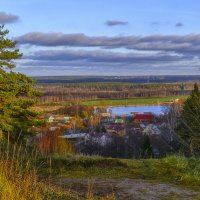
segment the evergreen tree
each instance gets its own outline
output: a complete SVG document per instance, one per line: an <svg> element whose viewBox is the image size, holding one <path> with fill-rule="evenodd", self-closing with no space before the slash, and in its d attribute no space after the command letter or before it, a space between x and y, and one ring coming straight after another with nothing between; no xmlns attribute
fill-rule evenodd
<svg viewBox="0 0 200 200"><path fill-rule="evenodd" d="M153 157L152 147L150 138L147 134L146 136L145 134L143 144L142 154L142 158L149 158Z"/></svg>
<svg viewBox="0 0 200 200"><path fill-rule="evenodd" d="M200 148L200 92L197 84L195 82L194 87L194 88L191 94L188 98L184 104L183 109L181 113L180 122L177 128L177 130L182 139L186 141L188 143L191 153L199 152Z"/></svg>
<svg viewBox="0 0 200 200"><path fill-rule="evenodd" d="M4 26L0 26L0 130L1 140L3 137L8 138L8 133L13 141L20 136L26 136L27 133L30 133L30 127L39 122L36 118L38 114L30 109L36 101L32 98L39 94L33 89L34 81L30 78L23 74L12 71L13 68L15 68L15 64L14 61L22 57L22 55L16 47L16 42L11 40L6 37L9 31L4 29Z"/></svg>

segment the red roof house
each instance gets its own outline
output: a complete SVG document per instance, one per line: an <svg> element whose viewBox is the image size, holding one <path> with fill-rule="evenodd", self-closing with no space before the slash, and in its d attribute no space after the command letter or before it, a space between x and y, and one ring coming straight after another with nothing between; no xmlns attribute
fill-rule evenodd
<svg viewBox="0 0 200 200"><path fill-rule="evenodd" d="M134 115L134 121L136 121L140 123L152 123L154 115L153 117L153 114L148 113L150 114L143 113L145 114L137 113Z"/></svg>

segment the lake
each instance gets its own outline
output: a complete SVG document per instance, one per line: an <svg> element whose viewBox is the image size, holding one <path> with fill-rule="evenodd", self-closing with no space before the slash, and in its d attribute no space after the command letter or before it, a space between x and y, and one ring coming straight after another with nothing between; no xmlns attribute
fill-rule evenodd
<svg viewBox="0 0 200 200"><path fill-rule="evenodd" d="M140 112L138 113L150 112L156 115L164 114L164 112L168 106L158 105L150 106L146 105L148 106L127 106L111 107L107 108L107 111L111 110L113 115L123 115L130 114L132 112Z"/></svg>

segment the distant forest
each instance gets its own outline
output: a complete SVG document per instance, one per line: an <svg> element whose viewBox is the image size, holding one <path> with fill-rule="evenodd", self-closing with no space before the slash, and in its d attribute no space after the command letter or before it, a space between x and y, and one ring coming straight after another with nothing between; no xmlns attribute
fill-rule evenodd
<svg viewBox="0 0 200 200"><path fill-rule="evenodd" d="M194 82L198 82L200 79L200 75L171 75L169 76L47 76L35 77L31 77L34 79L39 83L79 83L98 82L115 82L132 83L136 83L134 84L141 83L165 83L184 82L190 82L190 81Z"/></svg>
<svg viewBox="0 0 200 200"><path fill-rule="evenodd" d="M174 82L166 82L158 83L160 82L150 83L141 83L121 82L123 78L123 80L129 80L130 77L119 77L119 79L114 81L114 77L104 77L109 78L113 82L100 81L99 77L93 82L85 82L82 80L88 80L87 77L48 77L42 77L45 79L38 79L37 89L39 89L42 93L40 99L42 103L58 102L71 101L102 99L118 99L137 98L141 98L160 97L169 96L190 95L191 91L193 88L193 83L200 81L195 79L200 78L200 76L175 76L171 76L167 77L162 77L169 80L174 78ZM183 79L180 77L187 79L190 77L190 81L178 81ZM72 83L66 83L63 81L72 81ZM156 79L162 81L160 76ZM140 77L142 82L142 80L145 77ZM177 80L175 83L175 79Z"/></svg>

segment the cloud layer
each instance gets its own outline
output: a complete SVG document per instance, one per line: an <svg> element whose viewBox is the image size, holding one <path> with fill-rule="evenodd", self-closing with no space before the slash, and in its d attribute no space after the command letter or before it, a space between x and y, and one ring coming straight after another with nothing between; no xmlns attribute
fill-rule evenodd
<svg viewBox="0 0 200 200"><path fill-rule="evenodd" d="M115 49L118 48L123 48L131 50L154 51L170 51L180 53L199 53L200 49L200 34L190 34L181 36L177 35L165 35L139 36L121 36L107 37L105 36L93 37L80 33L74 34L52 33L31 32L21 36L15 39L21 44L26 44L39 46L54 47L58 46L75 47L94 47Z"/></svg>
<svg viewBox="0 0 200 200"><path fill-rule="evenodd" d="M10 14L4 12L0 12L0 24L4 24L16 22L19 18L18 16Z"/></svg>
<svg viewBox="0 0 200 200"><path fill-rule="evenodd" d="M72 34L56 33L52 33L30 32L15 39L22 45L27 45L34 46L33 51L24 57L23 66L38 66L51 69L54 67L58 69L63 70L70 68L74 68L89 71L95 70L94 74L98 74L100 69L104 73L112 69L113 73L118 72L120 75L122 71L127 74L135 72L140 73L154 72L156 74L163 74L164 72L170 74L176 73L181 74L194 74L199 73L200 54L199 56L200 48L200 34L176 35L162 35L140 36L112 36L114 37L100 36L96 37L88 36L82 33ZM34 50L40 48L45 49L46 50Z"/></svg>

